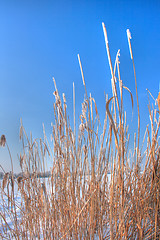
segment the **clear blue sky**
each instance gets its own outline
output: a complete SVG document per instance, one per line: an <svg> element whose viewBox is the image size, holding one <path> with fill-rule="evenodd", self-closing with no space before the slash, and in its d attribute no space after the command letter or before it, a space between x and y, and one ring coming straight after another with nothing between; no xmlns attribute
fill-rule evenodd
<svg viewBox="0 0 160 240"><path fill-rule="evenodd" d="M156 99L159 90L160 46L160 1L134 0L135 1L107 0L68 1L26 0L22 1L0 0L0 135L5 133L13 158L15 171L19 171L17 155L20 149L19 135L20 119L21 118L28 134L32 131L34 137L43 137L42 124L44 122L48 137L51 132L51 123L53 120L53 107L54 98L53 93L54 89L52 77L55 77L60 94L65 92L68 105L68 111L72 123L72 83L75 82L76 98L76 114L80 114L84 91L77 56L78 52L81 58L88 92L91 92L97 103L100 115L103 119L105 107L104 91L111 96L110 74L105 45L102 27L102 21L104 22L107 30L112 60L114 62L118 48L121 52L120 63L121 61L121 77L124 84L132 91L134 98L134 113L136 116L136 106L135 87L132 64L130 57L126 33L126 29L129 28L132 35L132 46L136 69L139 95L141 118L141 132L143 136L146 124L149 122L147 104L148 102L146 89L147 87ZM10 170L10 163L8 154L6 149L0 148L0 162L6 171ZM130 96L126 93L126 109L131 116L131 105ZM137 121L135 117L130 126L134 132L136 128Z"/></svg>

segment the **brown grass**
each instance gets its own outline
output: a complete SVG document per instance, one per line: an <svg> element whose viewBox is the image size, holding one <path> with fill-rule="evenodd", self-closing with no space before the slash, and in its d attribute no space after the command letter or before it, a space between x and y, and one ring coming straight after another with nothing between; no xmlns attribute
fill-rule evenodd
<svg viewBox="0 0 160 240"><path fill-rule="evenodd" d="M123 104L123 88L128 90L133 104L133 98L129 89L123 85L120 75L119 60L118 62L119 50L117 55L114 70L111 64L107 33L103 23L106 44L112 79L112 87L113 97L109 99L106 96L106 112L103 126L101 131L97 106L93 97L88 95L81 62L79 55L78 56L85 92L85 98L82 104L82 112L80 116L80 122L79 131L76 135L75 110L75 91L73 97L74 126L73 131L68 119L65 95L63 93L63 101L60 97L54 79L55 90L54 117L55 121L52 127L52 139L53 147L50 147L44 129L44 140L40 139L33 140L32 136L28 137L21 122L20 133L20 137L23 147L23 152L20 156L20 165L24 176L17 179L13 178L13 170L10 178L8 173L5 174L0 191L2 201L0 216L1 225L0 232L0 238L5 239L93 239L160 239L160 233L160 155L159 138L160 116L158 110L149 104L149 108L150 128L147 124L143 141L141 147L139 142L140 134L140 117L138 113L138 133L135 133L133 154L129 148L129 142L130 136ZM38 172L46 172L46 163L49 159L52 163L51 175L49 178L41 179L37 177ZM15 191L15 186L18 186L18 193L20 196L20 200L16 200ZM142 170L142 159L146 163ZM8 218L14 224L10 227ZM139 110L138 93L137 95L138 112ZM135 67L133 61L134 73L135 75ZM118 98L118 90L121 94ZM108 178L110 172L110 181ZM145 147L145 151L141 150Z"/></svg>

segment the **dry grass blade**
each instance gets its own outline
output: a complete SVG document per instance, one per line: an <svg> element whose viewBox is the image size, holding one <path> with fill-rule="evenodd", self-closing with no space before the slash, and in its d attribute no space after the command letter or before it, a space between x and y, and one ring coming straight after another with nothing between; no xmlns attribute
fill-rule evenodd
<svg viewBox="0 0 160 240"><path fill-rule="evenodd" d="M159 112L160 110L160 92L159 92L157 100L158 104Z"/></svg>
<svg viewBox="0 0 160 240"><path fill-rule="evenodd" d="M132 105L132 113L133 111L133 96L130 90L129 91L129 87L128 89L127 87L123 85L124 90L125 89L130 93Z"/></svg>
<svg viewBox="0 0 160 240"><path fill-rule="evenodd" d="M115 139L115 141L117 149L119 148L118 145L117 131L115 125L111 114L109 110L109 104L114 97L112 97L107 101L106 106L106 110L108 114L109 118L111 122L111 124L113 128Z"/></svg>
<svg viewBox="0 0 160 240"><path fill-rule="evenodd" d="M130 53L133 65L134 74L135 82L136 96L137 102L138 118L138 136L137 151L137 157L136 161L137 161L136 163L138 167L139 162L138 161L139 153L140 155L139 151L140 145L139 147L140 143L140 115L139 104L138 95L137 82L136 73L134 61L132 50L131 43L131 34L128 28L127 31L127 35L129 46Z"/></svg>

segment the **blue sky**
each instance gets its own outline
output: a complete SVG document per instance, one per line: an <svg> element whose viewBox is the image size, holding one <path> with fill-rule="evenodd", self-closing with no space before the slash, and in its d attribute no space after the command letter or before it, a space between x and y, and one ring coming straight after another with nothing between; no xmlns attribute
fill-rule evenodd
<svg viewBox="0 0 160 240"><path fill-rule="evenodd" d="M149 122L147 104L148 104L146 88L148 88L155 98L158 96L160 77L159 78L160 54L160 2L155 0L151 1L143 1L137 0L133 1L109 0L103 1L99 0L77 1L55 1L39 0L41 1L0 0L0 135L5 134L13 157L14 167L15 171L19 171L17 155L20 150L19 132L20 122L20 118L22 118L24 126L28 134L32 132L34 137L43 137L42 123L45 124L47 135L51 135L51 124L54 120L53 115L54 89L52 77L56 79L58 89L60 94L65 93L68 105L68 111L72 123L72 83L75 82L76 98L76 115L80 114L84 93L77 55L79 52L81 59L88 91L91 92L97 103L100 116L102 120L105 112L105 104L104 91L111 96L110 74L103 33L102 22L104 22L107 30L112 61L114 62L118 49L120 49L121 55L120 59L121 77L124 84L132 91L134 98L134 118L132 122L129 122L131 131L135 131L137 127L136 112L136 104L135 87L132 64L130 57L126 32L127 28L130 29L132 37L132 47L136 70L141 117L141 132L143 136L146 124ZM6 171L10 170L10 160L6 149L0 148L0 164L4 167ZM126 94L125 106L130 118L132 112L131 107L130 95Z"/></svg>

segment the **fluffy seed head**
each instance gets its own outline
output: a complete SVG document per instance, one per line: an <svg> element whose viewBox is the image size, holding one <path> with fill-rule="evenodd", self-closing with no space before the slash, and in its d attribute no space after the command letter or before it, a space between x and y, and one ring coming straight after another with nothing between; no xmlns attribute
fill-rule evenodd
<svg viewBox="0 0 160 240"><path fill-rule="evenodd" d="M6 139L5 135L2 135L0 141L0 146L5 147Z"/></svg>

